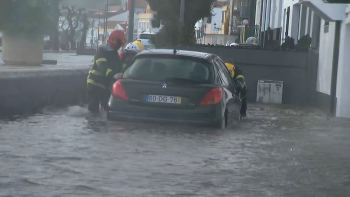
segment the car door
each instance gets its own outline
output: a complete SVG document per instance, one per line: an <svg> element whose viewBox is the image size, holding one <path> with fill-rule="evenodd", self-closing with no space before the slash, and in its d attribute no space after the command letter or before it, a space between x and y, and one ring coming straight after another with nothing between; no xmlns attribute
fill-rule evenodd
<svg viewBox="0 0 350 197"><path fill-rule="evenodd" d="M233 91L234 89L231 76L227 68L222 60L218 57L214 59L214 60L219 69L219 72L223 81L224 85L223 85L225 92L226 96L226 104L228 112L228 125L230 125L235 122L240 115L239 113L240 104L235 100L235 96L233 95Z"/></svg>

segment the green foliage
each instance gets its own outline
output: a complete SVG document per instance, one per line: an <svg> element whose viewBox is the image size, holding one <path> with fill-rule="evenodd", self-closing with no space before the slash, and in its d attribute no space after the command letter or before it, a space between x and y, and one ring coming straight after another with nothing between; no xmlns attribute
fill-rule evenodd
<svg viewBox="0 0 350 197"><path fill-rule="evenodd" d="M36 1L28 0L24 1L0 0L4 6L1 6L0 13L2 13L0 29L4 32L5 35L16 36L28 38L36 38L41 37L50 33L56 28L57 29L56 22L52 21L53 17L50 17L50 10L45 0L37 0L37 4L31 5Z"/></svg>
<svg viewBox="0 0 350 197"><path fill-rule="evenodd" d="M188 44L192 44L196 42L195 37L194 26L196 22L200 19L211 15L212 7L216 0L186 0L185 8L185 19L184 24L180 24L179 17L180 19L180 0L147 0L152 10L156 13L152 21L152 27L160 27L160 23L163 25L162 29L157 33L151 41L156 47L168 47L177 45Z"/></svg>

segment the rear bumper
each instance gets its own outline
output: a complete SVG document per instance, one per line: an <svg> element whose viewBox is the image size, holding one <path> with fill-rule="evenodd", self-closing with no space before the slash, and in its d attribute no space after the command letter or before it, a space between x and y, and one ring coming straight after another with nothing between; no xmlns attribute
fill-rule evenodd
<svg viewBox="0 0 350 197"><path fill-rule="evenodd" d="M217 105L199 107L191 109L179 109L173 108L153 107L134 104L130 104L130 102L121 101L120 99L115 99L111 96L109 103L110 110L107 114L108 120L125 121L152 122L171 123L192 124L207 125L211 125L217 123L224 116L224 112L222 110L222 103Z"/></svg>
<svg viewBox="0 0 350 197"><path fill-rule="evenodd" d="M169 123L189 124L194 125L209 125L207 126L213 125L219 121L219 119L215 118L209 118L211 119L205 118L190 118L192 119L186 118L182 118L170 116L156 116L148 114L141 114L122 112L114 111L110 111L106 113L109 120L120 121L125 121L148 122Z"/></svg>

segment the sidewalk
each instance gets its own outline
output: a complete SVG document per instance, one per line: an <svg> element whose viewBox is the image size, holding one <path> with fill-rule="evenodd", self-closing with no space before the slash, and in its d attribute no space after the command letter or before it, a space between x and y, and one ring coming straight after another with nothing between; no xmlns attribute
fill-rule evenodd
<svg viewBox="0 0 350 197"><path fill-rule="evenodd" d="M4 65L4 64L1 58L1 51L0 53L0 71L2 72L8 70L21 69L19 70L46 69L70 69L86 67L86 68L90 66L93 59L93 56L77 55L73 53L44 53L43 59L46 60L57 60L57 65L48 65L28 66Z"/></svg>

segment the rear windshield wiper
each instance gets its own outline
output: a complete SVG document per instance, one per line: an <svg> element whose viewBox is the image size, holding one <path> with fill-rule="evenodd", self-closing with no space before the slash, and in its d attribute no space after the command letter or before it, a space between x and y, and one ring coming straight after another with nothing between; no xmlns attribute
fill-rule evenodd
<svg viewBox="0 0 350 197"><path fill-rule="evenodd" d="M165 80L166 82L181 83L193 83L200 84L201 82L189 79L181 78L166 78Z"/></svg>

